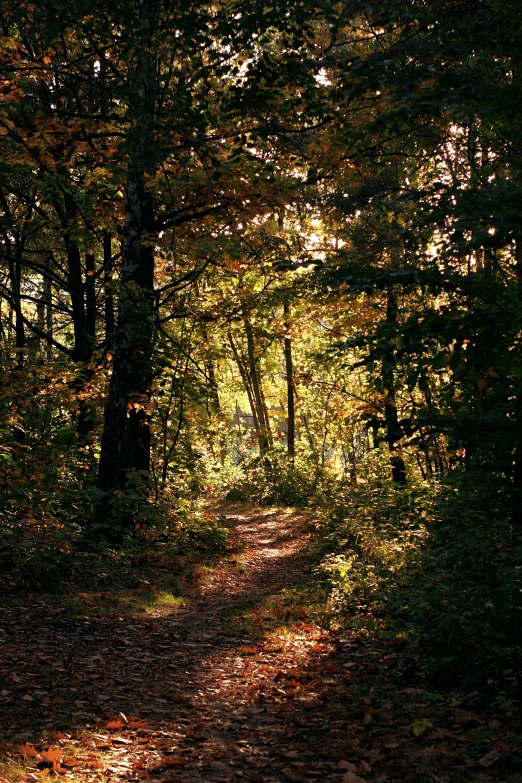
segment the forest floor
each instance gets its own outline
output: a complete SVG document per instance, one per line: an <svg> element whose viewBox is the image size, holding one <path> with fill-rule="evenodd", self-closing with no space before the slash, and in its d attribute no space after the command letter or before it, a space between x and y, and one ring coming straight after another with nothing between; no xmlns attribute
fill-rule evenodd
<svg viewBox="0 0 522 783"><path fill-rule="evenodd" d="M101 783L120 780L159 783L249 781L253 783L390 781L448 783L520 780L520 742L512 709L501 704L492 709L481 694L429 689L415 650L360 634L333 632L319 625L302 596L311 576L315 521L311 512L235 507L216 509L231 530L228 548L221 556L192 574L177 597L161 594L150 584L151 601L145 610L107 589L94 595L83 593L73 599L39 593L2 593L0 609L0 782L67 780Z"/></svg>

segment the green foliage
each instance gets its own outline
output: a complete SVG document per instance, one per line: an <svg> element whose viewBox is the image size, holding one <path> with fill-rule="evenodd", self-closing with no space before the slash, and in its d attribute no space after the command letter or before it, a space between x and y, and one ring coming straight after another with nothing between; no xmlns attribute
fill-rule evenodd
<svg viewBox="0 0 522 783"><path fill-rule="evenodd" d="M256 502L265 505L307 506L334 484L336 479L332 471L318 467L314 459L309 455L299 456L293 463L282 448L274 448L266 458L257 456L241 465L241 472L237 471L233 481L226 489L225 498L230 501Z"/></svg>
<svg viewBox="0 0 522 783"><path fill-rule="evenodd" d="M323 556L317 571L325 590L326 608L333 622L380 635L398 646L420 644L429 657L428 670L446 677L450 674L464 678L486 678L499 670L520 668L518 647L522 625L521 574L522 539L509 520L501 494L468 489L456 481L444 485L399 491L387 485L361 488L334 502L326 514L322 540Z"/></svg>

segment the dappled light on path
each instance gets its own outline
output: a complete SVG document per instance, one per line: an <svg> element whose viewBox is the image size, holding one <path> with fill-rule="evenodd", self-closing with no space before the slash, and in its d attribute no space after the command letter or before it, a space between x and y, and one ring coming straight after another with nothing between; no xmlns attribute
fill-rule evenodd
<svg viewBox="0 0 522 783"><path fill-rule="evenodd" d="M299 590L312 578L310 550L315 528L313 515L281 510L226 508L210 512L224 518L231 532L228 552L199 571L200 578L188 585L182 599L153 606L146 616L71 618L65 607L44 597L5 600L0 607L0 721L2 728L0 783L49 783L53 779L91 783L130 781L153 783L284 783L302 781L433 783L515 781L503 760L513 748L505 739L508 733L498 720L495 727L448 695L427 692L419 675L408 671L408 657L384 640L332 633L311 620ZM475 759L471 762L466 749L473 743Z"/></svg>
<svg viewBox="0 0 522 783"><path fill-rule="evenodd" d="M28 607L1 607L4 630L3 689L0 694L4 731L14 748L22 749L34 763L34 776L54 766L54 773L79 779L128 778L176 781L279 780L300 779L302 764L318 778L338 777L337 760L320 758L305 742L301 733L324 719L313 713L329 686L306 688L313 657L317 662L334 649L322 630L303 621L294 624L295 609L284 594L299 579L307 579L310 524L302 514L271 511L226 514L233 532L232 551L212 569L206 571L185 602L138 619L70 619L40 598ZM267 611L265 632L257 626L237 635L237 613L262 611L267 604L278 609L282 624ZM17 612L24 610L23 622L15 636L7 634ZM33 730L36 725L46 740L35 740ZM54 747L55 759L41 756ZM295 628L286 628L288 617Z"/></svg>

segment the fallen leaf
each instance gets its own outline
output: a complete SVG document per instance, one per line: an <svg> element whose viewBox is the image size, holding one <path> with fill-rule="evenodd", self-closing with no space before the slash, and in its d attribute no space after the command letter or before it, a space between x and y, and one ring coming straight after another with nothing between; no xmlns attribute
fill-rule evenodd
<svg viewBox="0 0 522 783"><path fill-rule="evenodd" d="M288 778L296 783L302 781L302 773L295 770L290 767L285 767L282 771Z"/></svg>
<svg viewBox="0 0 522 783"><path fill-rule="evenodd" d="M176 766L183 765L186 763L184 759L180 758L174 758L163 756L161 759L161 765L164 766Z"/></svg>
<svg viewBox="0 0 522 783"><path fill-rule="evenodd" d="M147 753L143 753L138 759L133 762L133 767L137 769L142 769L146 763L148 759L148 755Z"/></svg>
<svg viewBox="0 0 522 783"><path fill-rule="evenodd" d="M122 720L118 719L115 720L109 721L106 725L107 730L108 729L121 729L125 727L127 725Z"/></svg>
<svg viewBox="0 0 522 783"><path fill-rule="evenodd" d="M63 755L62 749L50 747L46 751L42 751L41 755L41 759L44 761L50 762L54 764L60 762Z"/></svg>
<svg viewBox="0 0 522 783"><path fill-rule="evenodd" d="M357 770L357 766L354 764L345 760L341 760L340 762L339 760L338 766L342 769L353 772L354 774Z"/></svg>
<svg viewBox="0 0 522 783"><path fill-rule="evenodd" d="M93 769L103 769L104 765L100 760L95 758L96 757L91 756L86 760L86 764L88 768Z"/></svg>
<svg viewBox="0 0 522 783"><path fill-rule="evenodd" d="M111 738L113 744L121 744L128 745L132 744L132 741L133 740L118 736L115 736Z"/></svg>
<svg viewBox="0 0 522 783"><path fill-rule="evenodd" d="M411 724L412 733L417 737L421 735L426 729L433 726L432 722L428 719L423 719L425 720L415 722Z"/></svg>
<svg viewBox="0 0 522 783"><path fill-rule="evenodd" d="M34 747L31 744L27 743L24 745L19 747L18 749L20 753L27 757L38 757L38 753Z"/></svg>
<svg viewBox="0 0 522 783"><path fill-rule="evenodd" d="M499 754L498 750L494 749L481 758L478 763L483 767L487 768L493 764L498 760L500 754Z"/></svg>
<svg viewBox="0 0 522 783"><path fill-rule="evenodd" d="M140 719L136 717L130 716L128 719L128 725L132 728L144 728L148 726L148 721Z"/></svg>
<svg viewBox="0 0 522 783"><path fill-rule="evenodd" d="M480 718L474 713L468 711L462 710L455 710L454 715L454 719L456 723L464 724L470 722L481 722Z"/></svg>
<svg viewBox="0 0 522 783"><path fill-rule="evenodd" d="M366 783L365 779L358 776L352 771L347 771L342 778L342 783Z"/></svg>

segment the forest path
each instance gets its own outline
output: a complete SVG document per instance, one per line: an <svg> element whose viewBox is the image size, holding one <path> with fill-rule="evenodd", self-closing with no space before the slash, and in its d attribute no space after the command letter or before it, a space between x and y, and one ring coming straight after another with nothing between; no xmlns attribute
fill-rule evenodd
<svg viewBox="0 0 522 783"><path fill-rule="evenodd" d="M293 780L339 780L342 770L330 744L325 744L332 688L344 685L343 661L324 660L339 655L343 646L317 625L306 623L306 608L296 604L290 588L298 581L309 578L310 565L307 550L314 526L311 516L296 511L224 508L213 512L225 517L232 534L229 550L213 568L204 571L200 584L190 589L185 604L159 609L140 619L71 618L39 596L29 604L0 606L2 653L0 689L0 715L11 742L4 750L25 747L29 762L28 783L55 766L53 773L76 781L132 779L163 781L251 781L259 783ZM40 727L40 740L35 739L35 727Z"/></svg>
<svg viewBox="0 0 522 783"><path fill-rule="evenodd" d="M405 783L487 783L520 780L516 755L519 751L510 713L490 715L474 713L462 695L428 692L414 645L409 653L367 634L333 634L310 620L296 585L312 579L309 547L316 527L311 513L273 509L226 507L210 512L225 517L231 532L229 550L209 567L199 570L202 578L188 586L183 599L156 607L143 616L100 616L94 601L91 614L74 619L63 600L41 595L1 597L0 616L0 783L50 783L51 778L78 783L117 783L123 781L154 783L227 783L238 781L273 783L332 781L336 783L382 783L395 780Z"/></svg>

